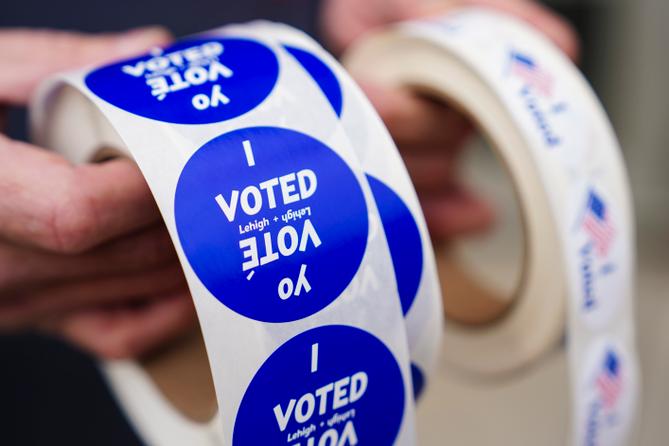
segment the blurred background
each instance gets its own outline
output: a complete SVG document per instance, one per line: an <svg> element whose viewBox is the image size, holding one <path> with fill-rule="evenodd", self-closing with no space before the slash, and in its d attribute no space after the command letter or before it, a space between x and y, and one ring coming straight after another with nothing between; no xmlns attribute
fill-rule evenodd
<svg viewBox="0 0 669 446"><path fill-rule="evenodd" d="M669 78L669 2L663 0L548 0L544 1L573 22L582 37L582 69L604 104L621 141L630 174L637 216L639 251L639 276L637 286L638 343L642 360L644 390L641 415L635 445L666 445L669 404L669 348L664 341L664 327L669 326L669 157L669 93L664 86ZM129 445L138 443L109 396L89 357L55 341L34 335L0 337L0 444L61 444L53 439L68 438L68 432L78 428L83 439L69 444ZM454 374L444 363L419 409L419 432L424 445L458 444L467 445L564 445L568 430L568 396L564 386L567 367L561 349L557 349L533 367L505 381L477 384ZM97 31L118 30L159 21L179 36L231 22L264 18L292 23L317 36L315 21L318 1L292 0L289 8L276 8L277 1L246 0L241 8L236 1L221 1L222 7L204 14L189 14L182 3L174 1L117 2L25 0L1 4L0 27L30 26ZM485 190L495 189L496 182L504 179L493 158L483 149L469 151L464 166L475 185ZM10 134L25 139L25 111L17 109L10 113ZM502 269L505 259L503 248L489 258L493 270L496 261ZM194 11L211 2L188 1L187 10ZM503 196L496 205L500 210L508 207Z"/></svg>

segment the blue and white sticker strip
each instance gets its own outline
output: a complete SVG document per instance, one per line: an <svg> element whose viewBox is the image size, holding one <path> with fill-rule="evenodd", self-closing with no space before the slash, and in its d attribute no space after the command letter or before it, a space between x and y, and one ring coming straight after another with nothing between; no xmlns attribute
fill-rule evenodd
<svg viewBox="0 0 669 446"><path fill-rule="evenodd" d="M216 388L221 431L200 437L228 444L380 444L414 445L414 381L418 392L433 362L441 332L439 291L431 248L414 192L394 146L366 99L332 58L306 36L262 22L212 31L136 58L92 70L63 75L44 86L33 110L36 140L80 163L93 159L100 147L112 147L132 155L147 179L177 249L198 312ZM154 443L169 444L192 431L185 427L173 439L160 435L145 415L136 428ZM140 402L115 379L121 398L135 414ZM137 369L109 366L110 377L137 377ZM407 313L414 333L407 338L403 314ZM155 419L169 420L168 410ZM409 356L408 339L416 354ZM144 396L156 393L145 387Z"/></svg>
<svg viewBox="0 0 669 446"><path fill-rule="evenodd" d="M512 17L481 9L466 9L446 17L403 24L362 41L347 55L347 68L363 78L415 87L449 100L475 119L494 146L510 172L523 213L527 250L523 283L508 314L485 329L475 330L447 324L445 338L445 354L450 362L473 373L490 375L507 373L531 362L543 351L557 344L566 327L572 407L572 445L629 445L638 402L639 378L633 319L634 240L629 188L618 143L600 104L581 74L545 37Z"/></svg>

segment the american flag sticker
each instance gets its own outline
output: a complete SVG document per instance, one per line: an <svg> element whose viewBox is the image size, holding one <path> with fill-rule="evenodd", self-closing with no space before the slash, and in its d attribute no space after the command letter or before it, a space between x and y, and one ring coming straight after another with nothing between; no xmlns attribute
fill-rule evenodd
<svg viewBox="0 0 669 446"><path fill-rule="evenodd" d="M607 410L614 409L622 390L622 383L620 369L620 361L618 355L614 352L609 350L606 355L601 369L596 379L596 385L603 407Z"/></svg>
<svg viewBox="0 0 669 446"><path fill-rule="evenodd" d="M597 253L601 256L606 256L614 238L615 234L615 229L611 223L607 205L604 201L598 194L591 190L589 193L588 201L582 225L584 229L593 241Z"/></svg>
<svg viewBox="0 0 669 446"><path fill-rule="evenodd" d="M525 54L515 51L511 51L510 73L514 76L520 79L527 85L531 87L543 96L548 97L552 96L553 84L553 80L552 76L540 67L533 58Z"/></svg>

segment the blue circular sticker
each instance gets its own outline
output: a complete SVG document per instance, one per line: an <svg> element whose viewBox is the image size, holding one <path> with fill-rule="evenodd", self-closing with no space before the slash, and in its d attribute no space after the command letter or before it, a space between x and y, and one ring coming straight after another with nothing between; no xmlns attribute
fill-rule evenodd
<svg viewBox="0 0 669 446"><path fill-rule="evenodd" d="M314 328L291 339L275 351L256 373L243 398L236 419L233 435L233 446L262 445L306 445L311 446L364 445L387 446L394 444L403 418L405 394L402 376L398 364L386 346L374 336L357 328L336 325Z"/></svg>
<svg viewBox="0 0 669 446"><path fill-rule="evenodd" d="M387 185L371 175L366 175L378 208L391 256L397 283L403 314L407 314L415 299L419 286L422 274L423 260L422 244L420 232L411 212L407 206L397 194Z"/></svg>
<svg viewBox="0 0 669 446"><path fill-rule="evenodd" d="M175 198L175 217L178 234L184 251L194 271L210 292L227 307L249 318L267 322L288 322L309 316L324 308L341 294L357 272L366 248L368 232L368 217L365 199L357 178L342 158L318 140L293 130L271 127L252 127L229 132L213 139L197 150L184 167L178 182Z"/></svg>
<svg viewBox="0 0 669 446"><path fill-rule="evenodd" d="M217 122L237 117L255 108L271 93L278 78L279 68L278 61L272 50L260 43L251 40L235 38L186 39L164 49L157 49L146 55L100 68L87 75L85 82L90 90L104 100L128 112L151 119L178 124L201 124Z"/></svg>

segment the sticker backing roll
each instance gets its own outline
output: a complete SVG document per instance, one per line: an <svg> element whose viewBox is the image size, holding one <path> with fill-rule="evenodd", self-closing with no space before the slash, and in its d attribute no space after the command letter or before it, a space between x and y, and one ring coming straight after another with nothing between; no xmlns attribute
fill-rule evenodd
<svg viewBox="0 0 669 446"><path fill-rule="evenodd" d="M356 77L393 85L407 86L450 103L471 118L485 135L510 173L521 208L526 247L522 281L513 304L499 320L477 329L447 322L444 353L450 363L468 372L488 376L507 374L529 364L543 352L557 344L566 328L572 403L572 445L606 445L627 444L634 420L639 388L633 317L634 242L629 189L618 143L599 102L577 69L540 33L509 16L481 9L466 9L444 17L402 24L358 42L346 55L345 64Z"/></svg>

